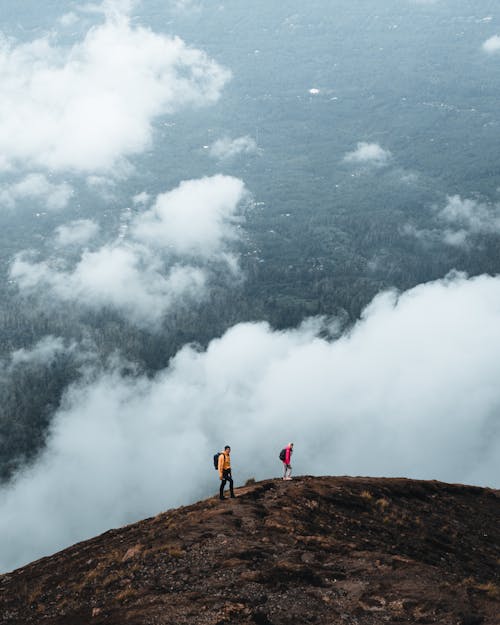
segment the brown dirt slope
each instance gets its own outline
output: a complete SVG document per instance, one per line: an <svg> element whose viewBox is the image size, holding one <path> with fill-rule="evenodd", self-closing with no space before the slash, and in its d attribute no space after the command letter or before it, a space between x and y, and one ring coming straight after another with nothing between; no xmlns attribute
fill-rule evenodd
<svg viewBox="0 0 500 625"><path fill-rule="evenodd" d="M12 625L196 625L251 624L263 625L318 624L373 625L388 623L459 625L500 625L500 491L433 482L398 479L304 477L288 482L267 480L238 489L235 500L208 499L102 535L0 577L0 622Z"/></svg>

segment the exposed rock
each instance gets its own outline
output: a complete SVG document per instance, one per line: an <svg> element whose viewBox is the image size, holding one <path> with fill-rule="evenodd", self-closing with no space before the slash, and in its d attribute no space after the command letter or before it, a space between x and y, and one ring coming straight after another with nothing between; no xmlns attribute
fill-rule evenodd
<svg viewBox="0 0 500 625"><path fill-rule="evenodd" d="M237 489L237 499L220 502L217 497L168 512L81 543L0 577L0 623L15 625L184 625L256 624L261 625L317 624L372 625L387 623L458 625L499 625L500 619L500 493L494 490L432 482L397 479L306 477L287 482L269 480Z"/></svg>

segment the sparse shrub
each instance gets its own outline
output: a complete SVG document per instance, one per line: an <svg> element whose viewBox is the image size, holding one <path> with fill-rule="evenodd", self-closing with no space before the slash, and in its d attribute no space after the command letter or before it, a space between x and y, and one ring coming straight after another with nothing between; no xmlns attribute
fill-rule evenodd
<svg viewBox="0 0 500 625"><path fill-rule="evenodd" d="M363 490L360 494L361 498L367 501L371 501L370 502L373 500L373 496L372 495L369 491L365 490Z"/></svg>
<svg viewBox="0 0 500 625"><path fill-rule="evenodd" d="M178 547L172 546L167 549L168 552L170 556L176 558L180 558L185 555L185 551L182 549Z"/></svg>
<svg viewBox="0 0 500 625"><path fill-rule="evenodd" d="M105 588L119 581L122 577L117 571L111 573L103 580L102 585Z"/></svg>
<svg viewBox="0 0 500 625"><path fill-rule="evenodd" d="M37 603L38 600L41 595L41 588L37 588L32 590L28 596L28 604L33 604Z"/></svg>
<svg viewBox="0 0 500 625"><path fill-rule="evenodd" d="M129 548L124 555L120 561L125 562L131 559L133 559L140 554L143 548L143 544L137 544L132 547Z"/></svg>
<svg viewBox="0 0 500 625"><path fill-rule="evenodd" d="M495 599L500 599L500 587L492 582L481 584L477 584L476 587L479 590L486 593L490 598Z"/></svg>
<svg viewBox="0 0 500 625"><path fill-rule="evenodd" d="M255 478L252 477L246 480L248 481L245 482L245 486L250 486L255 484L256 482Z"/></svg>
<svg viewBox="0 0 500 625"><path fill-rule="evenodd" d="M491 581L483 583L479 583L474 577L468 577L464 578L462 583L470 589L475 591L479 591L484 593L490 598L496 600L500 599L500 586Z"/></svg>
<svg viewBox="0 0 500 625"><path fill-rule="evenodd" d="M375 502L376 504L382 512L386 510L390 503L389 500L383 497L381 498L380 498Z"/></svg>
<svg viewBox="0 0 500 625"><path fill-rule="evenodd" d="M135 591L130 587L128 587L121 591L116 595L116 599L119 601L124 602L130 599L136 595Z"/></svg>
<svg viewBox="0 0 500 625"><path fill-rule="evenodd" d="M84 585L87 585L92 583L96 581L98 577L102 574L102 568L99 564L96 568L88 572L84 579Z"/></svg>

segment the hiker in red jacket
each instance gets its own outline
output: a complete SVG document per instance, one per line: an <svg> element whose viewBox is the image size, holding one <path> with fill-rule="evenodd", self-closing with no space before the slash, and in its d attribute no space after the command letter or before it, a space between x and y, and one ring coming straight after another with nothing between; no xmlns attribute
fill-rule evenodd
<svg viewBox="0 0 500 625"><path fill-rule="evenodd" d="M293 443L289 443L285 448L285 457L283 461L284 471L283 480L292 480L291 473L292 469L291 462L291 458L293 451Z"/></svg>

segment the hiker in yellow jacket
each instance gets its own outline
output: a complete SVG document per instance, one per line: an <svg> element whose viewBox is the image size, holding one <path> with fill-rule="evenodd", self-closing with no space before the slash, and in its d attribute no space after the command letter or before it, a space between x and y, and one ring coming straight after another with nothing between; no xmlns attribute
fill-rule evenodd
<svg viewBox="0 0 500 625"><path fill-rule="evenodd" d="M223 500L224 498L224 489L227 482L229 482L230 493L230 497L233 498L235 497L233 487L233 481L231 471L230 453L231 447L226 445L223 452L220 453L218 461L218 466L219 476L221 481L220 490L220 499Z"/></svg>

